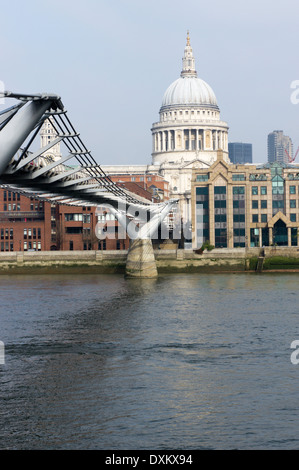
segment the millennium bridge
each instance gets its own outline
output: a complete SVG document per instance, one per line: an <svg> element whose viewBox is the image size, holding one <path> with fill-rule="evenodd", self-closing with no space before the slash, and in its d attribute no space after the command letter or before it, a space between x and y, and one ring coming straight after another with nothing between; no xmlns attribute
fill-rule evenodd
<svg viewBox="0 0 299 470"><path fill-rule="evenodd" d="M53 94L22 94L7 91L0 93L0 97L12 99L14 104L0 113L0 184L28 196L58 204L108 207L125 230L130 238L130 247L128 251L126 267L126 276L135 277L157 277L157 271L152 244L152 239L158 228L169 213L177 204L178 200L171 200L165 203L152 203L115 184L96 161L83 142L68 116L60 97ZM49 120L55 132L55 138L45 146L36 145L37 136L46 120ZM66 150L66 154L54 159L45 157L45 152L58 143L62 143Z"/></svg>

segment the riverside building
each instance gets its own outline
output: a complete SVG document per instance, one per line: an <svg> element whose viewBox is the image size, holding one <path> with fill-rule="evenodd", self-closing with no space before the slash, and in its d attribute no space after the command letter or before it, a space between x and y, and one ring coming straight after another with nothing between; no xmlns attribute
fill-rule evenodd
<svg viewBox="0 0 299 470"><path fill-rule="evenodd" d="M247 247L259 247L272 245L287 246L298 246L299 212L299 165L280 162L267 163L262 165L240 165L228 164L223 157L223 151L218 151L217 159L209 169L194 169L192 180L192 208L193 248L200 248L204 242L208 241L216 247L232 248Z"/></svg>

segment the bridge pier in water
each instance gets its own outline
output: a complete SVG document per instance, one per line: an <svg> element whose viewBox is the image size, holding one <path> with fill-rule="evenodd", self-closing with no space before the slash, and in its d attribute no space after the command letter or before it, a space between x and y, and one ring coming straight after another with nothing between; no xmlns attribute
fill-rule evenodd
<svg viewBox="0 0 299 470"><path fill-rule="evenodd" d="M132 278L154 278L158 277L156 262L151 239L144 239L139 238L130 241L130 246L128 252L126 266L125 277Z"/></svg>

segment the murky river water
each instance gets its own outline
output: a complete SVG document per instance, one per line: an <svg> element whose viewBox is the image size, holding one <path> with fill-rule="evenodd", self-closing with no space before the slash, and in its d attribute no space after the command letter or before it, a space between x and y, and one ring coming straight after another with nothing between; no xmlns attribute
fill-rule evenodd
<svg viewBox="0 0 299 470"><path fill-rule="evenodd" d="M299 447L298 426L299 366L291 362L291 342L299 338L299 274L241 274L198 274L165 275L156 280L129 280L117 275L0 276L0 339L5 344L5 364L0 366L0 449L291 449Z"/></svg>

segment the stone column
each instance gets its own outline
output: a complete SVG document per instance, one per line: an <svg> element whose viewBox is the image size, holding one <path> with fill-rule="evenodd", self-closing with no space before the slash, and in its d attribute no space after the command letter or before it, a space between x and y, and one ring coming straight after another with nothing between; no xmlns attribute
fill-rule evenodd
<svg viewBox="0 0 299 470"><path fill-rule="evenodd" d="M162 140L161 151L165 151L165 134L163 130L162 132Z"/></svg>
<svg viewBox="0 0 299 470"><path fill-rule="evenodd" d="M269 245L271 246L273 243L273 228L271 227L269 227Z"/></svg>
<svg viewBox="0 0 299 470"><path fill-rule="evenodd" d="M233 202L232 185L228 183L227 188L226 211L227 229L227 244L228 248L234 248L234 243L233 222Z"/></svg>
<svg viewBox="0 0 299 470"><path fill-rule="evenodd" d="M131 278L156 278L158 275L154 253L151 239L139 239L134 240L130 240L130 245L127 256L126 269L125 276Z"/></svg>
<svg viewBox="0 0 299 470"><path fill-rule="evenodd" d="M259 246L261 249L262 245L262 228L259 228Z"/></svg>
<svg viewBox="0 0 299 470"><path fill-rule="evenodd" d="M287 227L288 239L288 245L290 248L291 244L291 227Z"/></svg>
<svg viewBox="0 0 299 470"><path fill-rule="evenodd" d="M210 243L213 245L215 245L215 224L214 205L214 187L211 185L209 185L209 230L210 234L209 239L210 237Z"/></svg>

